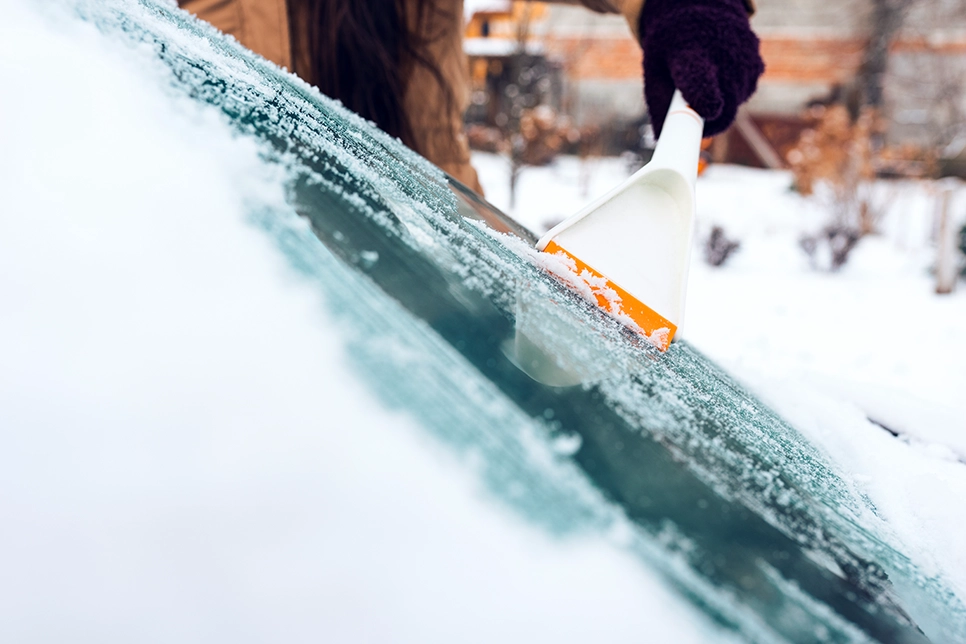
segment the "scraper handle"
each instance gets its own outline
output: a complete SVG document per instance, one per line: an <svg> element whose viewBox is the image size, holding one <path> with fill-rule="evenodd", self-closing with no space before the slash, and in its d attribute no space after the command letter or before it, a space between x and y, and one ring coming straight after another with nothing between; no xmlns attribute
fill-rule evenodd
<svg viewBox="0 0 966 644"><path fill-rule="evenodd" d="M681 174L693 187L696 181L704 122L703 118L686 103L680 90L675 90L653 157L649 165L652 169L665 168L673 170Z"/></svg>

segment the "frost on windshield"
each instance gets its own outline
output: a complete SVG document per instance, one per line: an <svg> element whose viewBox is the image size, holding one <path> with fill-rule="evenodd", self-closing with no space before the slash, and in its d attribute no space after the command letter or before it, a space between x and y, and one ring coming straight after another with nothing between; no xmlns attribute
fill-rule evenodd
<svg viewBox="0 0 966 644"><path fill-rule="evenodd" d="M688 344L677 341L665 355L547 274L527 241L484 225L487 207L464 196L436 167L297 79L166 3L79 0L70 6L113 38L151 49L167 70L161 80L172 96L216 106L239 134L260 140L265 160L285 171L291 210L252 209L252 221L272 236L294 266L315 283L350 330L354 363L383 399L418 419L422 426L476 467L491 491L529 520L556 534L607 533L656 569L722 627L753 641L929 641L957 641L966 638L963 605L938 577L927 576L903 554L869 502L859 496L798 433ZM541 368L560 376L539 381L527 375Z"/></svg>

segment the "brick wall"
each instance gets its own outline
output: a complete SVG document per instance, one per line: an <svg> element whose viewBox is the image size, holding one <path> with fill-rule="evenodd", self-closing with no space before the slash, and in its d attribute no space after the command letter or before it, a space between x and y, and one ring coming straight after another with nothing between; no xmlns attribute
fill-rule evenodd
<svg viewBox="0 0 966 644"><path fill-rule="evenodd" d="M642 75L641 50L637 42L630 37L605 39L570 37L557 37L550 35L544 41L548 53L560 59L563 63L567 77L576 80L623 80L636 79Z"/></svg>
<svg viewBox="0 0 966 644"><path fill-rule="evenodd" d="M764 36L761 40L761 52L766 64L766 71L762 82L779 81L789 81L805 83L813 83L818 82L831 84L844 82L852 78L861 64L865 44L864 39L816 37Z"/></svg>

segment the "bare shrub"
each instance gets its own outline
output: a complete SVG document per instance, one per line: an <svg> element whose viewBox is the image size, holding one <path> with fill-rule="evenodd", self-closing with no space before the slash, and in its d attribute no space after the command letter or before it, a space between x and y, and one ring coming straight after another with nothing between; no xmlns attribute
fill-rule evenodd
<svg viewBox="0 0 966 644"><path fill-rule="evenodd" d="M875 176L873 160L872 137L876 130L876 119L874 110L866 109L854 122L844 105L836 104L827 107L821 106L814 108L812 115L816 122L816 126L803 131L796 146L789 151L787 159L794 175L796 188L804 196L825 200L832 217L832 225L839 228L853 229L861 234L873 233L880 214L872 200L871 184Z"/></svg>
<svg viewBox="0 0 966 644"><path fill-rule="evenodd" d="M962 254L961 261L963 266L961 274L966 279L966 225L964 225L959 234L959 248Z"/></svg>
<svg viewBox="0 0 966 644"><path fill-rule="evenodd" d="M818 234L803 236L799 242L801 247L809 257L811 265L815 268L836 272L847 263L850 255L856 246L861 236L856 230L849 228L833 225L829 225Z"/></svg>
<svg viewBox="0 0 966 644"><path fill-rule="evenodd" d="M725 233L724 229L720 226L714 225L704 245L704 257L706 262L712 266L719 267L723 265L733 253L740 248L740 241L729 239Z"/></svg>
<svg viewBox="0 0 966 644"><path fill-rule="evenodd" d="M874 140L880 132L881 126L875 110L866 107L854 121L844 104L814 107L811 116L816 124L802 133L796 146L789 151L787 159L793 172L796 188L803 196L817 201L829 212L830 221L819 233L802 237L799 245L808 254L813 267L835 272L846 264L852 251L864 235L877 233L878 224L890 204L892 191L876 185L877 168L885 164L899 166L898 161L913 158L912 150L875 147Z"/></svg>

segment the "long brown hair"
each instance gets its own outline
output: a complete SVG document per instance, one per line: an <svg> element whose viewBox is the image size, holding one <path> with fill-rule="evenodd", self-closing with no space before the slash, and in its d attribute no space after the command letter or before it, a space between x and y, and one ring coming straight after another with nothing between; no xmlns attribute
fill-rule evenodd
<svg viewBox="0 0 966 644"><path fill-rule="evenodd" d="M287 0L294 71L325 94L338 99L348 108L376 123L379 127L419 152L412 125L404 109L404 96L412 70L418 65L430 71L440 85L447 101L452 103L452 89L447 86L438 66L428 55L427 48L437 36L430 31L435 12L441 11L437 0Z"/></svg>

